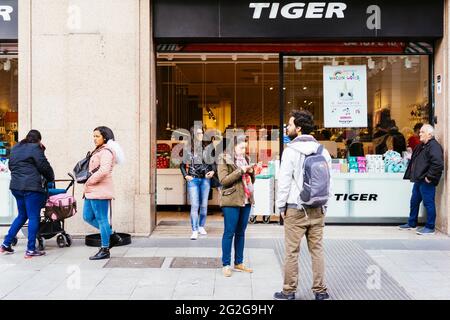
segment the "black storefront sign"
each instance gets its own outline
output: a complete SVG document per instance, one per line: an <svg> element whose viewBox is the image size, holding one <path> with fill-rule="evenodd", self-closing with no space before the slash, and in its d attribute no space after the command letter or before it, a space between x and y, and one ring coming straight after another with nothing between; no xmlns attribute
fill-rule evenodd
<svg viewBox="0 0 450 320"><path fill-rule="evenodd" d="M18 0L0 0L0 40L18 40Z"/></svg>
<svg viewBox="0 0 450 320"><path fill-rule="evenodd" d="M295 40L324 40L357 39L361 40L374 39L430 39L443 37L444 0L421 1L417 0L353 0L331 1L305 1L301 2L289 1L267 2L251 0L154 0L153 4L154 20L154 35L156 39L165 40L192 41L189 39L203 39L212 41L235 40L267 40L272 41Z"/></svg>

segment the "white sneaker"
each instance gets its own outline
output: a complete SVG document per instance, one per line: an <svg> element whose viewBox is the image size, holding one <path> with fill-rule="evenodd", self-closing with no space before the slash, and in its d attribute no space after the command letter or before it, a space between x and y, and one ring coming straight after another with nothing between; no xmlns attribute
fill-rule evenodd
<svg viewBox="0 0 450 320"><path fill-rule="evenodd" d="M202 235L207 235L207 233L205 229L203 228L205 227L199 227L199 234Z"/></svg>
<svg viewBox="0 0 450 320"><path fill-rule="evenodd" d="M190 238L192 240L197 240L198 238L198 231L193 231L193 232Z"/></svg>

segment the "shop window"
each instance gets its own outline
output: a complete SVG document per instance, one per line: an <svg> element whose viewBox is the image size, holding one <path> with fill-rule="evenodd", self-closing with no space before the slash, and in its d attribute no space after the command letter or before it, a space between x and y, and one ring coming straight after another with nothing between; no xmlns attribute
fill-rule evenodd
<svg viewBox="0 0 450 320"><path fill-rule="evenodd" d="M414 134L413 129L417 123L428 123L430 118L428 56L371 56L357 57L353 56L319 57L286 57L284 61L285 107L285 122L288 118L291 109L308 109L314 116L316 127L314 134L318 140L336 142L332 149L334 158L346 158L350 155L363 156L370 154L383 154L390 149L402 154L407 151L408 139ZM376 139L389 134L393 130L406 140L405 146L397 139ZM360 85L351 79L353 71L353 77L360 77L364 85ZM341 74L341 80L332 82L330 77ZM360 142L363 147L353 145Z"/></svg>
<svg viewBox="0 0 450 320"><path fill-rule="evenodd" d="M414 127L419 123L429 123L432 114L430 109L429 56L425 55L387 56L284 56L284 121L287 123L291 109L301 109L310 111L314 115L315 127L313 134L317 140L325 146L332 156L332 174L334 195L329 208L329 216L360 219L407 216L409 209L409 198L412 186L410 182L402 179L415 144Z"/></svg>
<svg viewBox="0 0 450 320"><path fill-rule="evenodd" d="M11 223L16 211L15 206L15 202L9 190L10 173L8 167L8 160L11 148L17 143L18 139L18 60L16 55L10 55L4 56L0 55L0 224L7 224Z"/></svg>

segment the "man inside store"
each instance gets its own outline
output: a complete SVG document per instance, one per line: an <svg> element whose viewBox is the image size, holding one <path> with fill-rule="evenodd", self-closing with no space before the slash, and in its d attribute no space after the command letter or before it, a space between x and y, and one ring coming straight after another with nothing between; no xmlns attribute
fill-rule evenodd
<svg viewBox="0 0 450 320"><path fill-rule="evenodd" d="M408 142L407 147L411 149L411 153L412 152L415 150L416 146L420 144L420 139L419 134L420 130L423 125L422 123L416 123L413 130L414 130L414 134L410 137L408 138Z"/></svg>
<svg viewBox="0 0 450 320"><path fill-rule="evenodd" d="M411 160L404 175L404 179L408 179L414 183L410 204L410 213L408 223L398 226L402 230L408 230L415 229L417 225L420 204L422 201L427 213L427 221L424 227L417 230L417 234L422 235L430 235L435 233L435 221L436 217L435 198L436 186L439 184L444 166L443 154L443 150L441 146L434 137L434 128L428 124L424 124L419 131L420 143L414 150Z"/></svg>
<svg viewBox="0 0 450 320"><path fill-rule="evenodd" d="M326 205L330 195L330 178L331 158L329 152L310 135L314 128L313 114L305 110L300 111L292 111L287 129L287 133L291 141L283 152L278 179L277 206L284 221L285 235L285 253L284 282L282 291L274 293L274 300L294 300L298 284L298 262L301 239L305 234L312 262L313 284L312 289L316 300L324 300L329 298L324 278L325 274L323 243L323 234ZM306 171L310 172L307 165L313 159L317 159L317 163L320 167L315 167L319 172L323 172L321 180L314 177L314 181L320 181L320 187L314 190L322 190L322 195L315 194L314 199L322 198L321 202L311 203L314 192L305 185L309 180L303 178ZM307 198L303 195L307 193Z"/></svg>

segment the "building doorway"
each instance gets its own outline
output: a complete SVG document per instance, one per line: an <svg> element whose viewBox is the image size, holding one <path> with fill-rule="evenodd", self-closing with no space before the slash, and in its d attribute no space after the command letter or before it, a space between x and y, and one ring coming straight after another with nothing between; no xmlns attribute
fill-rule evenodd
<svg viewBox="0 0 450 320"><path fill-rule="evenodd" d="M266 149L263 154L258 154L255 160L265 165L279 156L280 111L279 104L279 54L266 54L230 53L224 54L202 53L191 54L183 53L157 53L157 152L156 187L157 210L156 223L158 227L167 227L175 233L190 234L190 201L186 188L186 184L178 164L173 161L174 150L180 146L179 136L188 135L195 121L200 121L205 132L213 129L220 138L216 136L213 143L218 144L228 129L253 130L259 134L263 132L264 138L272 141L271 148ZM212 233L221 231L223 218L219 205L218 189L211 188L208 202L207 229Z"/></svg>

